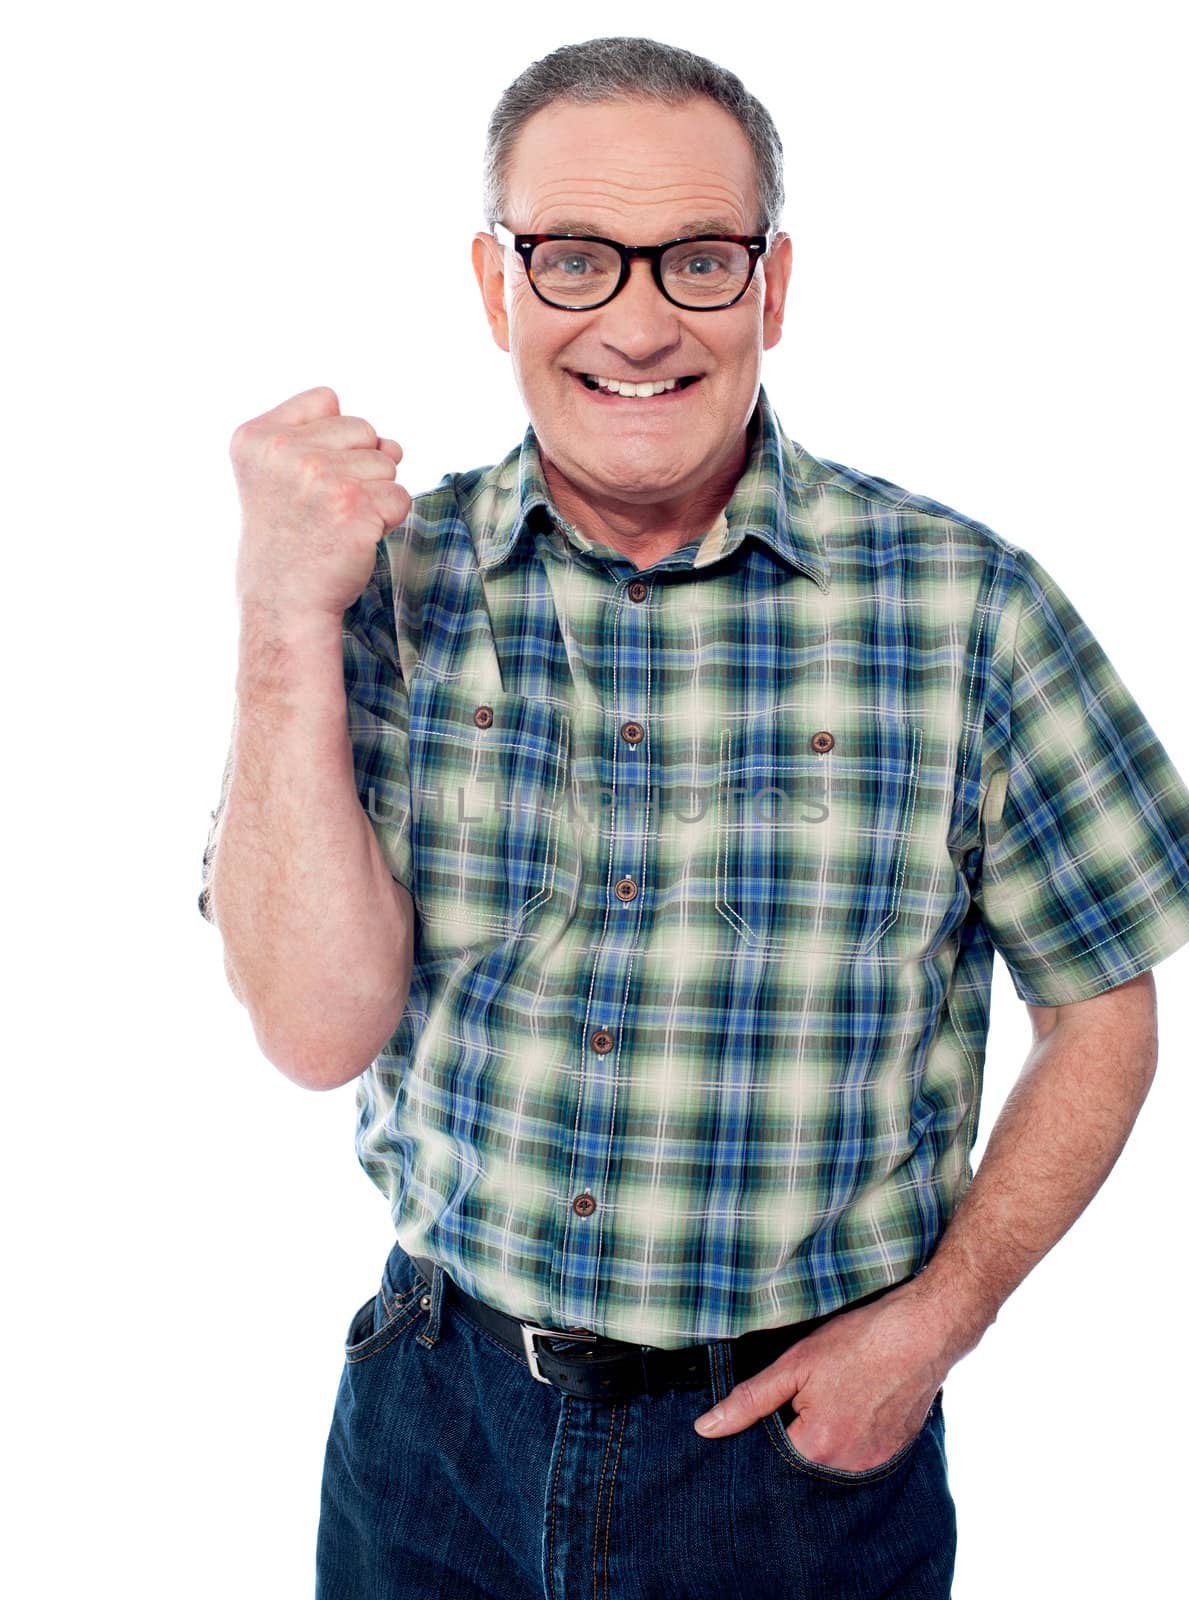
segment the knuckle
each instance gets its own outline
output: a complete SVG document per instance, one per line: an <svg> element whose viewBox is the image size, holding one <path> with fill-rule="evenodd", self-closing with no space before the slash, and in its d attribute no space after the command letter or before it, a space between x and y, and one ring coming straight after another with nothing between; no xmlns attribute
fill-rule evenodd
<svg viewBox="0 0 1189 1600"><path fill-rule="evenodd" d="M345 478L337 480L334 486L331 509L337 520L349 520L357 514L363 500L363 485L355 480Z"/></svg>
<svg viewBox="0 0 1189 1600"><path fill-rule="evenodd" d="M246 455L255 444L259 433L258 419L250 419L239 424L231 433L229 444L229 453L233 459Z"/></svg>
<svg viewBox="0 0 1189 1600"><path fill-rule="evenodd" d="M735 1385L735 1395L740 1405L750 1412L763 1409L763 1402L764 1398L760 1386L752 1376L741 1380Z"/></svg>

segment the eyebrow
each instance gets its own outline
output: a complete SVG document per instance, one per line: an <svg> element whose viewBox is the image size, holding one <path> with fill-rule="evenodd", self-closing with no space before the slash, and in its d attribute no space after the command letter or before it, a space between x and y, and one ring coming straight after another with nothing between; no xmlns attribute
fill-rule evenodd
<svg viewBox="0 0 1189 1600"><path fill-rule="evenodd" d="M738 231L733 221L721 217L688 219L680 224L674 237L698 234L713 234L732 235ZM548 226L534 231L550 233L571 233L603 236L601 224L582 219L563 218L552 222Z"/></svg>

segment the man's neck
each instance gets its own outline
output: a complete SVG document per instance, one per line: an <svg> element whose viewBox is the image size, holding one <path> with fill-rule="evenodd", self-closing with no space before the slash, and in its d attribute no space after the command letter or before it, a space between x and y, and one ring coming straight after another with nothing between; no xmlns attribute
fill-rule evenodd
<svg viewBox="0 0 1189 1600"><path fill-rule="evenodd" d="M746 432L736 453L720 473L689 495L670 501L642 504L605 498L594 499L583 494L541 453L541 467L558 512L590 540L611 546L630 560L640 571L708 532L731 497L748 459L749 441Z"/></svg>

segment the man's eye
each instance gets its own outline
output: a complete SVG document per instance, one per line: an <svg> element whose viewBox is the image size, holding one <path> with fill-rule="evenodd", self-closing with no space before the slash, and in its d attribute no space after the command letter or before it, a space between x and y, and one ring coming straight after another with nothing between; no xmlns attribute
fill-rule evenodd
<svg viewBox="0 0 1189 1600"><path fill-rule="evenodd" d="M693 276L707 276L724 268L725 264L722 260L712 255L706 254L688 258L683 265L682 270Z"/></svg>
<svg viewBox="0 0 1189 1600"><path fill-rule="evenodd" d="M560 263L556 263L565 274L571 276L579 276L586 275L587 271L594 266L589 257L582 255L569 255L561 259Z"/></svg>

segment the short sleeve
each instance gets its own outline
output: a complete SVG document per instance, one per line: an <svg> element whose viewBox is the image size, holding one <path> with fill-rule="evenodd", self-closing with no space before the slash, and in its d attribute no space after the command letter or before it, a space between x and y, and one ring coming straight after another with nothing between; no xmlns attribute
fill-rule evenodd
<svg viewBox="0 0 1189 1600"><path fill-rule="evenodd" d="M380 540L373 575L357 600L344 612L342 632L343 666L357 793L372 826L382 854L392 876L412 892L408 747L408 698L397 646L395 617L386 541Z"/></svg>
<svg viewBox="0 0 1189 1600"><path fill-rule="evenodd" d="M1189 790L1164 747L1073 604L1035 558L1019 550L1008 712L987 738L978 901L992 942L1002 955L1020 999L1038 1005L1068 1004L1098 994L1151 967L1189 941Z"/></svg>

